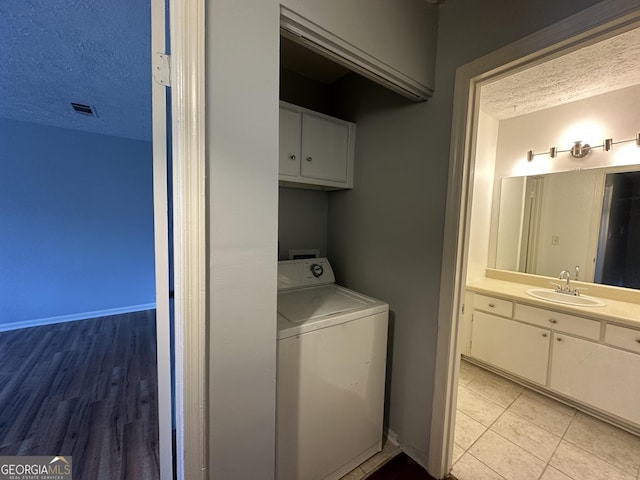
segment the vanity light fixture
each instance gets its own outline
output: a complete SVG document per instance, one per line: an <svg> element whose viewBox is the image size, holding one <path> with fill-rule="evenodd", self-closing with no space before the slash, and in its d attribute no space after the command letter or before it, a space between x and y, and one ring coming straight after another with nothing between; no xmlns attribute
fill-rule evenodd
<svg viewBox="0 0 640 480"><path fill-rule="evenodd" d="M636 138L614 142L612 138L605 139L602 144L592 147L588 144L583 144L582 141L575 141L573 146L569 149L565 150L558 150L556 146L550 147L549 152L544 152L536 153L532 150L527 151L527 161L531 162L535 156L547 154L552 158L556 158L558 153L570 153L571 156L575 158L585 158L594 148L602 148L603 151L611 151L614 145L616 145L624 143L635 142L636 146L640 148L640 132L634 137Z"/></svg>
<svg viewBox="0 0 640 480"><path fill-rule="evenodd" d="M610 151L612 147L613 143L613 139L611 138L609 138L604 140L604 145L603 147L604 151Z"/></svg>
<svg viewBox="0 0 640 480"><path fill-rule="evenodd" d="M582 141L575 141L573 146L570 151L570 154L575 158L584 158L590 153L592 149L589 144L582 144Z"/></svg>

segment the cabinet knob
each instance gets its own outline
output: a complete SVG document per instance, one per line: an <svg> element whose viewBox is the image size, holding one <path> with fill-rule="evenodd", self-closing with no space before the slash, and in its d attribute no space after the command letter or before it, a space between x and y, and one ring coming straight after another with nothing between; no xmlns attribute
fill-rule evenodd
<svg viewBox="0 0 640 480"><path fill-rule="evenodd" d="M495 308L495 304L494 303L490 303L488 306L491 308Z"/></svg>
<svg viewBox="0 0 640 480"><path fill-rule="evenodd" d="M549 322L553 324L556 324L557 322L557 320L552 318L553 319L549 319Z"/></svg>
<svg viewBox="0 0 640 480"><path fill-rule="evenodd" d="M636 342L640 344L640 338L636 338Z"/></svg>
<svg viewBox="0 0 640 480"><path fill-rule="evenodd" d="M560 342L562 341L562 337L557 337L557 341Z"/></svg>
<svg viewBox="0 0 640 480"><path fill-rule="evenodd" d="M312 161L312 157L307 157L306 160L307 162L311 162Z"/></svg>
<svg viewBox="0 0 640 480"><path fill-rule="evenodd" d="M542 337L546 337L545 338L549 335L546 333L542 333Z"/></svg>
<svg viewBox="0 0 640 480"><path fill-rule="evenodd" d="M288 157L292 160L296 160L296 155L291 155Z"/></svg>

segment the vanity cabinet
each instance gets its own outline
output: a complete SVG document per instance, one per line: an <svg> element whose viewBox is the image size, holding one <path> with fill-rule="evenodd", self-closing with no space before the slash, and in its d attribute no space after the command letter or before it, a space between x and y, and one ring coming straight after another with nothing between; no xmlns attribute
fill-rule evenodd
<svg viewBox="0 0 640 480"><path fill-rule="evenodd" d="M541 308L520 304L516 304L514 317L521 321L544 327L551 328L557 331L595 340L597 341L600 337L601 323L598 321L587 319L568 314Z"/></svg>
<svg viewBox="0 0 640 480"><path fill-rule="evenodd" d="M636 353L640 353L640 330L637 330L616 325L608 324L605 330L605 343L617 347L630 350Z"/></svg>
<svg viewBox="0 0 640 480"><path fill-rule="evenodd" d="M281 185L303 186L330 189L353 188L353 168L355 137L355 124L331 117L290 104L281 102L280 109L279 132L279 179Z"/></svg>
<svg viewBox="0 0 640 480"><path fill-rule="evenodd" d="M472 305L470 345L462 347L463 353L488 365L493 366L516 377L565 401L574 400L577 407L587 406L610 417L614 421L640 430L640 327L618 325L608 320L584 317L550 308L534 306L503 298L475 293L468 298Z"/></svg>
<svg viewBox="0 0 640 480"><path fill-rule="evenodd" d="M640 355L624 351L601 344L561 334L555 334L552 351L553 358L550 379L550 389L634 423L640 424Z"/></svg>
<svg viewBox="0 0 640 480"><path fill-rule="evenodd" d="M550 331L545 329L529 325L482 312L474 311L471 350L471 356L496 366L504 370L525 378L542 385L546 385L549 351ZM501 348L496 348L498 344Z"/></svg>

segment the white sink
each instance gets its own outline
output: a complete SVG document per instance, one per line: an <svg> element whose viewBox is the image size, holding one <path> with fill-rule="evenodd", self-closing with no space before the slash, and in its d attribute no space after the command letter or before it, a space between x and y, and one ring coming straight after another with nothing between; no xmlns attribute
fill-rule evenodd
<svg viewBox="0 0 640 480"><path fill-rule="evenodd" d="M591 307L605 306L606 304L599 299L592 297L582 295L578 296L557 292L553 290L538 288L525 290L527 294L533 297L551 302L576 306Z"/></svg>

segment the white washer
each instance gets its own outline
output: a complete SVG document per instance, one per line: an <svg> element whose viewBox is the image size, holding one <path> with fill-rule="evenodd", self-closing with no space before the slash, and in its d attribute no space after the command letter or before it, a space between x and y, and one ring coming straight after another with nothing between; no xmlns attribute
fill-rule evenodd
<svg viewBox="0 0 640 480"><path fill-rule="evenodd" d="M326 257L278 262L278 328L276 480L333 480L339 478L381 450L386 362L388 304L334 284L336 278Z"/></svg>

